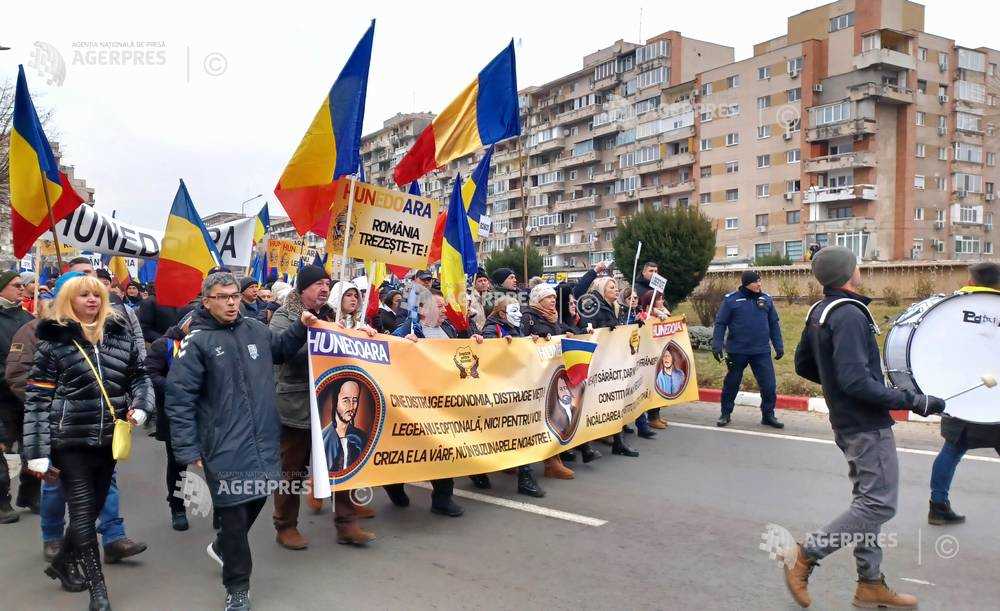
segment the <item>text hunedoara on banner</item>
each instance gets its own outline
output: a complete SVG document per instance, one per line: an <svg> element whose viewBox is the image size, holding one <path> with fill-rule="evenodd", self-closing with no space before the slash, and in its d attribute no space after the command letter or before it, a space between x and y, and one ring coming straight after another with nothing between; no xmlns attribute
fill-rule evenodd
<svg viewBox="0 0 1000 611"><path fill-rule="evenodd" d="M158 259L164 233L162 229L145 228L122 222L87 205L78 207L69 217L57 223L56 230L62 242L82 250L103 254L146 259ZM255 218L247 218L208 228L209 234L216 244L223 265L245 267L249 265L252 253Z"/></svg>

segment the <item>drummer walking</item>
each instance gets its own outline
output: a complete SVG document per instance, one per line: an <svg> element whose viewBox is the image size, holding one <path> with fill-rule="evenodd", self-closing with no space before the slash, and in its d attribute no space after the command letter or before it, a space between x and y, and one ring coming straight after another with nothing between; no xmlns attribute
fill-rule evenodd
<svg viewBox="0 0 1000 611"><path fill-rule="evenodd" d="M960 461L967 450L979 448L994 448L1000 455L1000 425L971 423L961 419L944 415L941 424L941 433L945 441L933 464L930 483L931 491L928 523L935 525L957 524L965 521L965 516L956 514L950 505L949 492L954 475ZM969 284L959 289L959 293L987 292L1000 293L1000 265L993 262L982 262L969 267L970 279Z"/></svg>
<svg viewBox="0 0 1000 611"><path fill-rule="evenodd" d="M788 589L796 603L803 607L809 607L808 579L818 562L841 547L853 545L858 577L853 604L860 607L914 608L918 604L915 597L896 593L889 589L881 572L881 526L896 514L899 485L898 460L889 410L906 407L923 416L944 411L945 403L942 399L886 387L883 376L875 323L867 307L871 299L859 294L861 278L854 252L842 247L827 247L818 252L812 262L812 273L824 288L824 299L811 308L795 357L796 373L822 385L836 444L847 458L854 496L850 507L826 526L812 533L785 558L785 578Z"/></svg>

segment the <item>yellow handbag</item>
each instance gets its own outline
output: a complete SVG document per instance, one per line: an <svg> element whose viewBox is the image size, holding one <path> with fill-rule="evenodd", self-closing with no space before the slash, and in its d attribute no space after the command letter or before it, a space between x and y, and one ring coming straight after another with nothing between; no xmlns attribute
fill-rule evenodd
<svg viewBox="0 0 1000 611"><path fill-rule="evenodd" d="M112 446L112 455L115 460L126 460L130 458L132 442L131 438L132 424L126 419L117 419L111 401L103 384L103 380L85 350L74 340L74 344L85 359L95 377L114 423Z"/></svg>

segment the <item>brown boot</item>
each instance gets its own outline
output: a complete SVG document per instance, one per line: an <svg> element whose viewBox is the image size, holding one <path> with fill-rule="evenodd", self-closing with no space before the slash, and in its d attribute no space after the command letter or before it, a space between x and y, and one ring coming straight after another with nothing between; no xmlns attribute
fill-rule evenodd
<svg viewBox="0 0 1000 611"><path fill-rule="evenodd" d="M299 550L306 549L308 545L307 539L294 527L277 529L276 538L277 543L283 547L290 550Z"/></svg>
<svg viewBox="0 0 1000 611"><path fill-rule="evenodd" d="M321 513L323 508L323 500L315 498L311 494L307 496L307 504L312 511L317 514Z"/></svg>
<svg viewBox="0 0 1000 611"><path fill-rule="evenodd" d="M559 456L556 455L549 458L544 461L544 471L543 473L545 477L557 479L574 479L574 472L563 464Z"/></svg>
<svg viewBox="0 0 1000 611"><path fill-rule="evenodd" d="M352 503L352 505L357 518L362 519L369 519L374 518L376 514L375 510L370 507L366 505L360 505Z"/></svg>
<svg viewBox="0 0 1000 611"><path fill-rule="evenodd" d="M356 523L352 522L347 524L337 525L337 543L359 546L363 546L377 538L374 533L361 529Z"/></svg>
<svg viewBox="0 0 1000 611"><path fill-rule="evenodd" d="M869 608L914 609L919 605L916 597L906 594L898 594L886 586L884 574L877 580L867 580L859 579L853 602L854 607Z"/></svg>
<svg viewBox="0 0 1000 611"><path fill-rule="evenodd" d="M787 564L783 564L786 585L789 592L797 604L804 608L811 606L811 597L808 591L808 579L817 563L808 558L801 544L796 544L797 553L795 563L790 569Z"/></svg>
<svg viewBox="0 0 1000 611"><path fill-rule="evenodd" d="M657 417L653 417L648 420L648 423L651 428L658 429L667 429L667 422L658 416Z"/></svg>

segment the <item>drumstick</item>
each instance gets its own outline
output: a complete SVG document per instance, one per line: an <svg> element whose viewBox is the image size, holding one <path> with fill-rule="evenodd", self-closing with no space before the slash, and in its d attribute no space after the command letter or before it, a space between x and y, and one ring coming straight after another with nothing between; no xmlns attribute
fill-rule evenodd
<svg viewBox="0 0 1000 611"><path fill-rule="evenodd" d="M981 378L981 383L946 398L945 401L947 401L981 387L992 388L996 386L997 384L996 378L990 374L984 374Z"/></svg>

